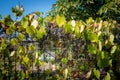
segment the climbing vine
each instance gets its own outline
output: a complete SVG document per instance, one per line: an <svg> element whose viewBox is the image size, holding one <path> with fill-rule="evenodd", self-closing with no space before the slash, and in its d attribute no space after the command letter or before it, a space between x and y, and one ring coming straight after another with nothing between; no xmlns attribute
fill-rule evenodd
<svg viewBox="0 0 120 80"><path fill-rule="evenodd" d="M37 11L28 15L24 16L23 17L22 15L24 11L24 9L25 8L16 6L15 8L12 8L12 10L15 16L16 16L16 20L13 20L10 15L5 16L5 18L0 20L0 78L3 79L17 79L21 80L28 79L35 79L54 80L52 79L59 80L65 80L82 79L80 80L87 79L95 79L102 80L100 79L110 80L117 79L119 74L120 74L119 61L120 61L119 56L120 48L119 43L120 45L119 36L120 32L119 25L114 21L105 21L99 18L95 20L91 17L84 22L85 21L79 20L75 21L75 20L66 21L66 19L63 15L59 15L59 14L55 17L48 16L44 18L41 12ZM52 65L52 68L42 70L49 61ZM46 52L50 52L49 55L53 55L51 56L55 59L49 59L45 58L45 54L49 54ZM17 19L22 16L21 21ZM44 59L40 59L43 54ZM54 54L51 53L53 52Z"/></svg>

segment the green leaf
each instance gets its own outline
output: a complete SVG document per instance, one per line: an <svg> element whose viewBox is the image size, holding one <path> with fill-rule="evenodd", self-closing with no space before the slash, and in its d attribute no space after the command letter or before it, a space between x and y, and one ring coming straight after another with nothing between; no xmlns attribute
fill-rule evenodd
<svg viewBox="0 0 120 80"><path fill-rule="evenodd" d="M35 50L35 46L31 44L31 46L30 44L28 49L30 50L28 51L34 51Z"/></svg>
<svg viewBox="0 0 120 80"><path fill-rule="evenodd" d="M18 39L22 41L25 39L25 38L24 34L20 33L18 35Z"/></svg>
<svg viewBox="0 0 120 80"><path fill-rule="evenodd" d="M104 59L105 58L105 54L102 50L101 55L101 59Z"/></svg>
<svg viewBox="0 0 120 80"><path fill-rule="evenodd" d="M40 64L42 67L45 67L46 64L46 62L44 62L44 61L40 62ZM40 60L39 60L40 61Z"/></svg>
<svg viewBox="0 0 120 80"><path fill-rule="evenodd" d="M55 21L55 19L53 17L49 16L47 16L46 19L47 23L48 22L54 23Z"/></svg>
<svg viewBox="0 0 120 80"><path fill-rule="evenodd" d="M98 80L100 78L100 74L99 70L97 70L94 68L93 70L94 74Z"/></svg>
<svg viewBox="0 0 120 80"><path fill-rule="evenodd" d="M109 66L109 59L103 58L105 59L98 59L97 65L101 68L104 68Z"/></svg>
<svg viewBox="0 0 120 80"><path fill-rule="evenodd" d="M46 34L46 29L42 27L41 26L40 30L36 30L36 37L40 39Z"/></svg>
<svg viewBox="0 0 120 80"><path fill-rule="evenodd" d="M40 16L41 13L38 11L36 11L36 15Z"/></svg>
<svg viewBox="0 0 120 80"><path fill-rule="evenodd" d="M10 42L12 44L10 45L16 46L18 44L18 40L16 38L12 38Z"/></svg>
<svg viewBox="0 0 120 80"><path fill-rule="evenodd" d="M83 33L83 38L88 41L89 39L88 38L88 34L87 30L84 30Z"/></svg>
<svg viewBox="0 0 120 80"><path fill-rule="evenodd" d="M116 51L117 47L118 46L113 46L111 50L111 54L112 54Z"/></svg>
<svg viewBox="0 0 120 80"><path fill-rule="evenodd" d="M24 31L24 27L22 26L17 26L18 32L20 32Z"/></svg>
<svg viewBox="0 0 120 80"><path fill-rule="evenodd" d="M68 61L68 59L66 58L62 58L61 62L62 60L62 63L66 64Z"/></svg>
<svg viewBox="0 0 120 80"><path fill-rule="evenodd" d="M105 75L105 80L111 80L111 78L109 73L107 73L106 77Z"/></svg>
<svg viewBox="0 0 120 80"><path fill-rule="evenodd" d="M29 58L26 56L24 57L23 58L23 63L25 64L29 64L30 62Z"/></svg>
<svg viewBox="0 0 120 80"><path fill-rule="evenodd" d="M112 44L114 40L114 35L112 33L109 37L109 40Z"/></svg>
<svg viewBox="0 0 120 80"><path fill-rule="evenodd" d="M6 17L5 15L4 22L6 26L10 26L11 24L12 22L13 24L13 21L10 15L7 15Z"/></svg>
<svg viewBox="0 0 120 80"><path fill-rule="evenodd" d="M26 46L19 46L17 50L17 53L21 54L25 54L26 52Z"/></svg>
<svg viewBox="0 0 120 80"><path fill-rule="evenodd" d="M41 24L43 24L44 18L41 17L36 20Z"/></svg>
<svg viewBox="0 0 120 80"><path fill-rule="evenodd" d="M90 18L86 20L86 22L89 26L89 24L93 24L94 22L93 18L91 16Z"/></svg>
<svg viewBox="0 0 120 80"><path fill-rule="evenodd" d="M76 28L78 28L78 30L81 34L84 30L85 28L85 26L84 22L80 20L81 21L76 21Z"/></svg>
<svg viewBox="0 0 120 80"><path fill-rule="evenodd" d="M2 70L2 74L6 74L7 72L7 70Z"/></svg>
<svg viewBox="0 0 120 80"><path fill-rule="evenodd" d="M13 29L9 28L7 29L6 30L7 35L9 35L13 33L15 31Z"/></svg>
<svg viewBox="0 0 120 80"><path fill-rule="evenodd" d="M40 39L41 38L43 37L42 33L38 30L37 31L36 37Z"/></svg>
<svg viewBox="0 0 120 80"><path fill-rule="evenodd" d="M27 34L31 35L34 34L34 30L35 30L33 26L27 26L26 29Z"/></svg>
<svg viewBox="0 0 120 80"><path fill-rule="evenodd" d="M36 51L35 54L35 58L38 58L38 60L41 54L40 51Z"/></svg>
<svg viewBox="0 0 120 80"><path fill-rule="evenodd" d="M76 26L75 29L75 35L78 37L80 37L80 30L78 26Z"/></svg>
<svg viewBox="0 0 120 80"><path fill-rule="evenodd" d="M7 47L6 40L7 39L2 38L2 42L0 46L1 49L0 50L3 49L3 50Z"/></svg>
<svg viewBox="0 0 120 80"><path fill-rule="evenodd" d="M61 26L64 25L66 22L66 20L64 16L62 15L57 15L56 17L56 21L59 27L63 27Z"/></svg>
<svg viewBox="0 0 120 80"><path fill-rule="evenodd" d="M9 25L11 29L15 30L16 28L16 27L12 21L10 25Z"/></svg>
<svg viewBox="0 0 120 80"><path fill-rule="evenodd" d="M15 32L16 27L15 27L13 22L10 22L9 24L9 28L6 29L6 33L9 35L13 33L14 32Z"/></svg>
<svg viewBox="0 0 120 80"><path fill-rule="evenodd" d="M50 71L52 70L48 69L44 72L48 75L52 72Z"/></svg>
<svg viewBox="0 0 120 80"><path fill-rule="evenodd" d="M97 50L97 46L93 44L87 46L88 51L92 54L96 54Z"/></svg>
<svg viewBox="0 0 120 80"><path fill-rule="evenodd" d="M71 24L70 23L66 23L68 24L65 24L64 28L66 33L72 33L72 29L73 29Z"/></svg>
<svg viewBox="0 0 120 80"><path fill-rule="evenodd" d="M40 65L40 61L39 58L36 58L35 61L35 66L39 66Z"/></svg>
<svg viewBox="0 0 120 80"><path fill-rule="evenodd" d="M85 66L81 65L79 67L80 70L84 70L85 68Z"/></svg>
<svg viewBox="0 0 120 80"><path fill-rule="evenodd" d="M92 42L97 42L98 41L98 37L97 34L91 32L89 33L88 34L88 39Z"/></svg>
<svg viewBox="0 0 120 80"><path fill-rule="evenodd" d="M25 28L29 25L28 18L29 17L23 17L21 21L21 24L23 28Z"/></svg>
<svg viewBox="0 0 120 80"><path fill-rule="evenodd" d="M22 80L24 80L25 76L26 76L23 70L22 70L20 75L21 79Z"/></svg>

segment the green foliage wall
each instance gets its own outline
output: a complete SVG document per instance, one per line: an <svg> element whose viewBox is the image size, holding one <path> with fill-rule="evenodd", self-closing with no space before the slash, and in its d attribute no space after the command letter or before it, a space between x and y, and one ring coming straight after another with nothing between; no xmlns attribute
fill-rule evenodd
<svg viewBox="0 0 120 80"><path fill-rule="evenodd" d="M119 42L120 36L120 32L119 25L114 20L110 21L105 21L99 18L95 20L91 17L87 19L85 20L87 21L77 20L71 20L67 21L65 17L62 15L58 15L55 17L51 17L49 16L45 18L42 17L41 13L37 11L37 12L24 16L21 20L17 21L17 20L14 21L9 15L0 20L0 53L0 78L3 79L24 79L38 79L55 80L59 80L88 79L96 79L100 80L101 79L110 80L117 79L119 78L120 70L119 58L120 48L120 40ZM41 66L45 67L46 61L39 60L39 57L44 53L48 51L49 50L54 50L55 52L55 60L50 63L53 63L56 67L56 71L52 71L52 69L49 69L43 72L38 68ZM37 72L41 74L41 76L37 76L32 77L31 73L34 73L31 69L34 64L37 68ZM14 12L17 18L23 14L18 15L20 9L16 9L19 10L15 12L13 7L13 14ZM18 70L15 65L19 65L22 66L22 69ZM38 16L35 20L34 15ZM34 21L35 25L33 23Z"/></svg>

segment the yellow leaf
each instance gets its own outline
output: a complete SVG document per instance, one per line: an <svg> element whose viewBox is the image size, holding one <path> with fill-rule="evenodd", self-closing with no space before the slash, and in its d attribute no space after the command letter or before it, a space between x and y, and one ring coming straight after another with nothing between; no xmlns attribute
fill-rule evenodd
<svg viewBox="0 0 120 80"><path fill-rule="evenodd" d="M12 51L10 55L11 56L13 56L15 53L15 51Z"/></svg>
<svg viewBox="0 0 120 80"><path fill-rule="evenodd" d="M64 71L64 75L66 79L68 75L68 69L66 68Z"/></svg>

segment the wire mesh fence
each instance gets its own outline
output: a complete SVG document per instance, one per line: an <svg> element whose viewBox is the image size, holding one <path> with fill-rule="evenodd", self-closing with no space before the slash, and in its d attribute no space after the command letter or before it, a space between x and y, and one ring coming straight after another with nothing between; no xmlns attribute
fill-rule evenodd
<svg viewBox="0 0 120 80"><path fill-rule="evenodd" d="M21 60L19 60L20 56L20 55L16 54L18 53L11 52L9 56L9 54L7 55L3 55L7 53L1 54L0 55L0 73L1 79L6 80L23 80L21 79L26 80L49 80L50 76L55 77L55 74L60 73L58 72L60 68L71 67L74 71L74 69L77 70L78 66L79 63L79 68L81 66L82 71L83 70L85 70L85 69L82 69L83 66L86 66L86 70L86 72L88 67L89 68L91 66L86 55L84 54L79 54L79 56L77 51L74 56L73 55L71 51L72 51L72 49L70 50L69 46L68 48L60 48L47 46L47 48L45 49L40 48L36 49L39 51L39 50L41 51L41 55L39 56L39 60L42 64L43 61L43 65L35 65L34 58L34 53L28 52L28 55L30 59L29 61L30 61L28 65L30 66L27 66L27 64L23 64ZM27 45L26 46L31 44L35 44L35 46L39 46L39 43L37 42L31 41L25 42L26 41L22 42L22 44L26 44L27 42ZM61 61L63 57L67 58L69 61L68 60L67 65L62 64ZM70 59L72 56L74 57L74 59ZM14 56L12 56L12 53L14 53ZM59 54L60 53L62 54Z"/></svg>
<svg viewBox="0 0 120 80"><path fill-rule="evenodd" d="M25 35L25 41L19 41L17 45L15 46L8 44L5 50L0 53L0 79L3 80L57 80L58 77L64 78L64 71L69 68L70 70L69 69L70 74L68 74L68 78L65 80L79 80L79 79L83 80L86 74L91 68L92 67L96 66L92 64L96 64L95 60L95 56L90 54L87 52L86 51L86 42L83 40L74 36L74 34L65 34L63 28L57 28L56 25L50 24L51 25L47 27L47 34L41 39L37 41L33 40L34 39L26 34ZM10 43L10 39L15 38L19 37L18 36L17 31L15 34L10 36L6 35L8 43L9 41ZM82 71L82 76L81 74Z"/></svg>

